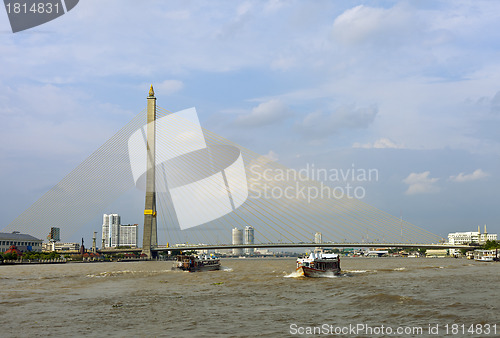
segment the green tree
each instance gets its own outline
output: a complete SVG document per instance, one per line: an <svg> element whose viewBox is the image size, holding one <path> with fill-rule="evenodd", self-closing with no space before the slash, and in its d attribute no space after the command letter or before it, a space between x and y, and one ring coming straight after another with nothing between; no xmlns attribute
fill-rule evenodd
<svg viewBox="0 0 500 338"><path fill-rule="evenodd" d="M55 259L60 257L60 255L55 252L50 252L46 257L46 259Z"/></svg>
<svg viewBox="0 0 500 338"><path fill-rule="evenodd" d="M13 252L15 253L10 253L4 254L5 261L6 260L17 260L18 258L18 257L17 253Z"/></svg>
<svg viewBox="0 0 500 338"><path fill-rule="evenodd" d="M490 250L500 248L500 243L499 241L495 241L487 240L485 244L482 245L482 249L486 250Z"/></svg>

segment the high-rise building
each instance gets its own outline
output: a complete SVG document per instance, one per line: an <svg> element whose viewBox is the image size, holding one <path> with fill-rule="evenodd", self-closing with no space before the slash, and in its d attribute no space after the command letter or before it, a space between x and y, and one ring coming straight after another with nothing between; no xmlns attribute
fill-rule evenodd
<svg viewBox="0 0 500 338"><path fill-rule="evenodd" d="M317 245L318 244L322 243L322 233L320 232L316 232L315 234L314 241Z"/></svg>
<svg viewBox="0 0 500 338"><path fill-rule="evenodd" d="M103 216L102 235L103 241L105 247L114 247L119 246L120 236L120 216L117 214L104 214Z"/></svg>
<svg viewBox="0 0 500 338"><path fill-rule="evenodd" d="M319 244L323 242L322 237L322 233L320 232L316 232L314 238L314 243ZM322 247L315 247L315 251L322 251Z"/></svg>
<svg viewBox="0 0 500 338"><path fill-rule="evenodd" d="M50 233L48 237L49 241L60 241L60 228L56 227L51 227Z"/></svg>
<svg viewBox="0 0 500 338"><path fill-rule="evenodd" d="M117 214L112 214L110 215L109 216L109 245L110 247L114 247L119 246L120 230L120 216Z"/></svg>
<svg viewBox="0 0 500 338"><path fill-rule="evenodd" d="M109 215L105 214L103 216L102 235L102 244L103 248L105 247L109 247Z"/></svg>
<svg viewBox="0 0 500 338"><path fill-rule="evenodd" d="M251 226L246 226L244 230L244 244L254 244L254 228ZM246 254L251 255L254 253L254 248L245 248L244 250Z"/></svg>
<svg viewBox="0 0 500 338"><path fill-rule="evenodd" d="M131 224L127 225L120 225L119 244L120 246L124 246L137 247L138 239L138 224L129 225Z"/></svg>
<svg viewBox="0 0 500 338"><path fill-rule="evenodd" d="M235 245L239 245L243 244L243 234L242 230L235 228L233 228L232 231L232 244ZM233 248L232 251L234 255L242 255L243 253L243 249L239 248Z"/></svg>

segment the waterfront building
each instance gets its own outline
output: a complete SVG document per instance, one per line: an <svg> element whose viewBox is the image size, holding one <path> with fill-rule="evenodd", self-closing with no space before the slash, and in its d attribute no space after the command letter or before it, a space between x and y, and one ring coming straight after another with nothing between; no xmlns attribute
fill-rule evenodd
<svg viewBox="0 0 500 338"><path fill-rule="evenodd" d="M102 247L105 248L105 247L109 247L109 215L105 214L103 215L102 234Z"/></svg>
<svg viewBox="0 0 500 338"><path fill-rule="evenodd" d="M48 243L44 243L43 246L43 251L79 251L80 249L80 244L78 243L64 243L54 242L50 242Z"/></svg>
<svg viewBox="0 0 500 338"><path fill-rule="evenodd" d="M60 228L56 227L51 227L51 229L48 237L49 241L56 241L56 242L60 241Z"/></svg>
<svg viewBox="0 0 500 338"><path fill-rule="evenodd" d="M120 216L117 214L112 214L108 216L109 218L109 247L114 247L119 246L120 232Z"/></svg>
<svg viewBox="0 0 500 338"><path fill-rule="evenodd" d="M480 233L480 226L477 232L457 232L448 234L448 244L468 244L472 243L483 244L488 240L493 241L497 241L497 234L487 234L486 224L484 227L484 233Z"/></svg>
<svg viewBox="0 0 500 338"><path fill-rule="evenodd" d="M316 232L314 238L314 243L319 244L323 242L322 237L322 233L320 232ZM320 251L322 251L322 247L315 247L315 252Z"/></svg>
<svg viewBox="0 0 500 338"><path fill-rule="evenodd" d="M429 257L444 257L448 256L450 252L449 251L448 249L427 249L426 252L426 256Z"/></svg>
<svg viewBox="0 0 500 338"><path fill-rule="evenodd" d="M242 230L235 228L233 228L232 231L232 244L235 245L239 245L243 244L243 234ZM239 248L233 248L232 251L233 255L242 255L243 253L243 249Z"/></svg>
<svg viewBox="0 0 500 338"><path fill-rule="evenodd" d="M320 232L316 232L315 234L314 241L317 245L318 244L322 243L322 233Z"/></svg>
<svg viewBox="0 0 500 338"><path fill-rule="evenodd" d="M487 231L486 224L484 227L484 233L480 233L480 227L478 226L478 232L457 232L448 234L448 244L472 244L470 243L484 244L487 240L493 241L497 241L497 234L488 234ZM455 249L450 249L450 254L454 256L459 254L459 250Z"/></svg>
<svg viewBox="0 0 500 338"><path fill-rule="evenodd" d="M117 214L103 214L102 237L102 242L103 248L111 248L119 246L124 246L137 247L138 239L138 224L121 225L121 217Z"/></svg>
<svg viewBox="0 0 500 338"><path fill-rule="evenodd" d="M8 250L4 252L5 255L10 254L12 254L18 257L22 256L22 252L17 249L16 245L12 245Z"/></svg>
<svg viewBox="0 0 500 338"><path fill-rule="evenodd" d="M10 233L0 233L0 252L6 252L14 244L18 250L22 252L31 251L38 252L42 252L42 246L43 240L38 239L30 235L26 234L22 234L17 231Z"/></svg>
<svg viewBox="0 0 500 338"><path fill-rule="evenodd" d="M124 246L137 247L138 239L138 224L129 224L127 225L121 225L117 228L119 228L119 240L118 245L120 246Z"/></svg>
<svg viewBox="0 0 500 338"><path fill-rule="evenodd" d="M232 253L232 249L216 249L214 250L215 254L220 255L231 255Z"/></svg>
<svg viewBox="0 0 500 338"><path fill-rule="evenodd" d="M254 244L254 228L251 226L246 226L244 230L244 244ZM254 248L245 248L244 250L246 255L252 255L254 252Z"/></svg>
<svg viewBox="0 0 500 338"><path fill-rule="evenodd" d="M118 246L119 240L119 236L120 216L117 214L103 214L102 236L103 242L103 246L109 248Z"/></svg>

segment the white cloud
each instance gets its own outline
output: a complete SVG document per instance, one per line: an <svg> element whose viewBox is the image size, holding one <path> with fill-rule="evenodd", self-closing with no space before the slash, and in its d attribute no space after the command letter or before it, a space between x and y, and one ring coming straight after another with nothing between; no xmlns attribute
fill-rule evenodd
<svg viewBox="0 0 500 338"><path fill-rule="evenodd" d="M409 195L435 193L441 190L434 185L440 178L429 178L430 171L426 171L421 173L410 173L407 178L402 181L410 186L408 188L405 193L405 194Z"/></svg>
<svg viewBox="0 0 500 338"><path fill-rule="evenodd" d="M332 35L338 41L348 44L366 42L375 42L385 44L396 40L401 41L408 33L412 24L413 19L409 10L406 10L400 6L396 6L388 9L368 7L363 5L360 5L347 10L336 18L333 25Z"/></svg>
<svg viewBox="0 0 500 338"><path fill-rule="evenodd" d="M363 144L357 142L352 145L353 148L362 148L369 149L373 148L380 149L384 148L403 149L405 145L395 143L389 139L387 138L381 138L372 143L367 143Z"/></svg>
<svg viewBox="0 0 500 338"><path fill-rule="evenodd" d="M489 176L489 174L485 172L481 169L477 169L477 170L470 174L460 173L456 176L451 176L450 175L449 180L455 182L465 182L478 180Z"/></svg>
<svg viewBox="0 0 500 338"><path fill-rule="evenodd" d="M261 103L256 107L253 108L251 112L247 114L241 115L236 119L235 124L239 126L248 127L258 127L275 123L290 116L291 112L285 104L279 100L274 99L269 101Z"/></svg>

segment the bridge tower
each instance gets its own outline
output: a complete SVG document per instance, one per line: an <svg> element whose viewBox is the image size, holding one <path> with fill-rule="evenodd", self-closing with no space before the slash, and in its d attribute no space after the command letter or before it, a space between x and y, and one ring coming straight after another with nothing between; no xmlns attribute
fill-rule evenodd
<svg viewBox="0 0 500 338"><path fill-rule="evenodd" d="M147 99L147 153L146 190L144 216L144 226L142 251L148 258L152 258L152 253L151 248L157 246L157 233L156 210L155 168L156 164L155 156L156 128L156 99L152 85L151 85Z"/></svg>

